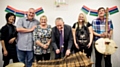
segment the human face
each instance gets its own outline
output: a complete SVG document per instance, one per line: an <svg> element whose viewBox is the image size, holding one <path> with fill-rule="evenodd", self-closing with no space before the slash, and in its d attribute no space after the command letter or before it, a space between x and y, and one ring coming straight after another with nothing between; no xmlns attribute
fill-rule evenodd
<svg viewBox="0 0 120 67"><path fill-rule="evenodd" d="M84 19L84 15L81 13L78 18L78 21L81 22L86 21Z"/></svg>
<svg viewBox="0 0 120 67"><path fill-rule="evenodd" d="M8 19L8 23L11 24L13 24L15 20L15 17L14 16L10 16Z"/></svg>
<svg viewBox="0 0 120 67"><path fill-rule="evenodd" d="M42 25L46 25L47 23L47 18L45 17L41 17L40 20L40 24Z"/></svg>
<svg viewBox="0 0 120 67"><path fill-rule="evenodd" d="M63 30L64 24L65 23L61 20L56 20L56 26L59 31Z"/></svg>
<svg viewBox="0 0 120 67"><path fill-rule="evenodd" d="M100 17L104 17L105 13L105 10L104 9L100 9L98 12L98 16Z"/></svg>
<svg viewBox="0 0 120 67"><path fill-rule="evenodd" d="M29 9L28 14L27 12L27 17L30 21L31 20L34 18L35 14L35 10L33 9Z"/></svg>

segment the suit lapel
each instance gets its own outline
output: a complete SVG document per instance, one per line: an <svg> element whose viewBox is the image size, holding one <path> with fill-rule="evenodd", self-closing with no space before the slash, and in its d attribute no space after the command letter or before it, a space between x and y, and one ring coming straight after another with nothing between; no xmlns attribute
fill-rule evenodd
<svg viewBox="0 0 120 67"><path fill-rule="evenodd" d="M56 28L55 32L56 31L55 37L56 35L59 40L60 35L59 30Z"/></svg>
<svg viewBox="0 0 120 67"><path fill-rule="evenodd" d="M66 36L67 32L65 24L64 27L64 42L65 42L67 35Z"/></svg>

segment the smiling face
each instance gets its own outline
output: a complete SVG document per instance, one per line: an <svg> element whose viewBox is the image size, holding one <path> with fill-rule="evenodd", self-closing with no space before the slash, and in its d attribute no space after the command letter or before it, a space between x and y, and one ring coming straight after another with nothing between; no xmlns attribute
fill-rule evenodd
<svg viewBox="0 0 120 67"><path fill-rule="evenodd" d="M5 17L8 24L13 24L15 22L16 18L16 16L12 13L7 13Z"/></svg>
<svg viewBox="0 0 120 67"><path fill-rule="evenodd" d="M27 17L30 21L31 20L34 18L35 14L35 10L32 8L30 8L27 13Z"/></svg>
<svg viewBox="0 0 120 67"><path fill-rule="evenodd" d="M40 19L40 24L42 25L46 25L47 23L47 17L43 15Z"/></svg>
<svg viewBox="0 0 120 67"><path fill-rule="evenodd" d="M14 16L10 16L8 19L8 23L11 24L13 24L15 20L15 17Z"/></svg>
<svg viewBox="0 0 120 67"><path fill-rule="evenodd" d="M85 20L85 18L83 14L81 13L80 13L78 18L78 22L84 22Z"/></svg>

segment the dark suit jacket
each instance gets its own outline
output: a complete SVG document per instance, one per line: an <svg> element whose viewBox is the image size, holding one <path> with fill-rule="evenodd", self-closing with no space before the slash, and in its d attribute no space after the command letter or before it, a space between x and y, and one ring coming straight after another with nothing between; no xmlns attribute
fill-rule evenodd
<svg viewBox="0 0 120 67"><path fill-rule="evenodd" d="M72 28L68 25L64 25L64 45L63 43L64 47L64 51L65 53L67 49L71 49L72 45L73 45L73 41ZM54 28L53 26L52 33L52 45L54 49L54 50L59 49L60 49L59 41L60 37L60 35L59 31L56 26Z"/></svg>

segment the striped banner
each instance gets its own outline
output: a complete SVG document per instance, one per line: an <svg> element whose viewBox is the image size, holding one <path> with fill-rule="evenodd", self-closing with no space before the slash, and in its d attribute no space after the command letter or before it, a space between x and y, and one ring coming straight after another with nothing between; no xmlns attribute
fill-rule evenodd
<svg viewBox="0 0 120 67"><path fill-rule="evenodd" d="M5 12L14 13L15 13L16 9L10 6L7 6L5 10Z"/></svg>
<svg viewBox="0 0 120 67"><path fill-rule="evenodd" d="M94 16L98 16L98 14L97 10L91 9L90 11L90 15Z"/></svg>
<svg viewBox="0 0 120 67"><path fill-rule="evenodd" d="M36 12L35 12L37 16L45 12L44 11L41 6L40 8L36 9Z"/></svg>
<svg viewBox="0 0 120 67"><path fill-rule="evenodd" d="M112 6L114 7L109 8L109 11L110 15L114 14L120 11L118 10L117 6Z"/></svg>
<svg viewBox="0 0 120 67"><path fill-rule="evenodd" d="M84 4L83 7L80 9L86 14L88 14L90 10L91 9L86 6Z"/></svg>
<svg viewBox="0 0 120 67"><path fill-rule="evenodd" d="M24 17L25 13L25 11L17 10L16 9L15 15L18 17Z"/></svg>
<svg viewBox="0 0 120 67"><path fill-rule="evenodd" d="M18 10L8 5L5 10L5 12L9 12L14 14L18 17L24 17L25 16L27 11ZM35 10L35 13L37 16L45 12L44 11L42 8L43 7L39 7L39 8Z"/></svg>

